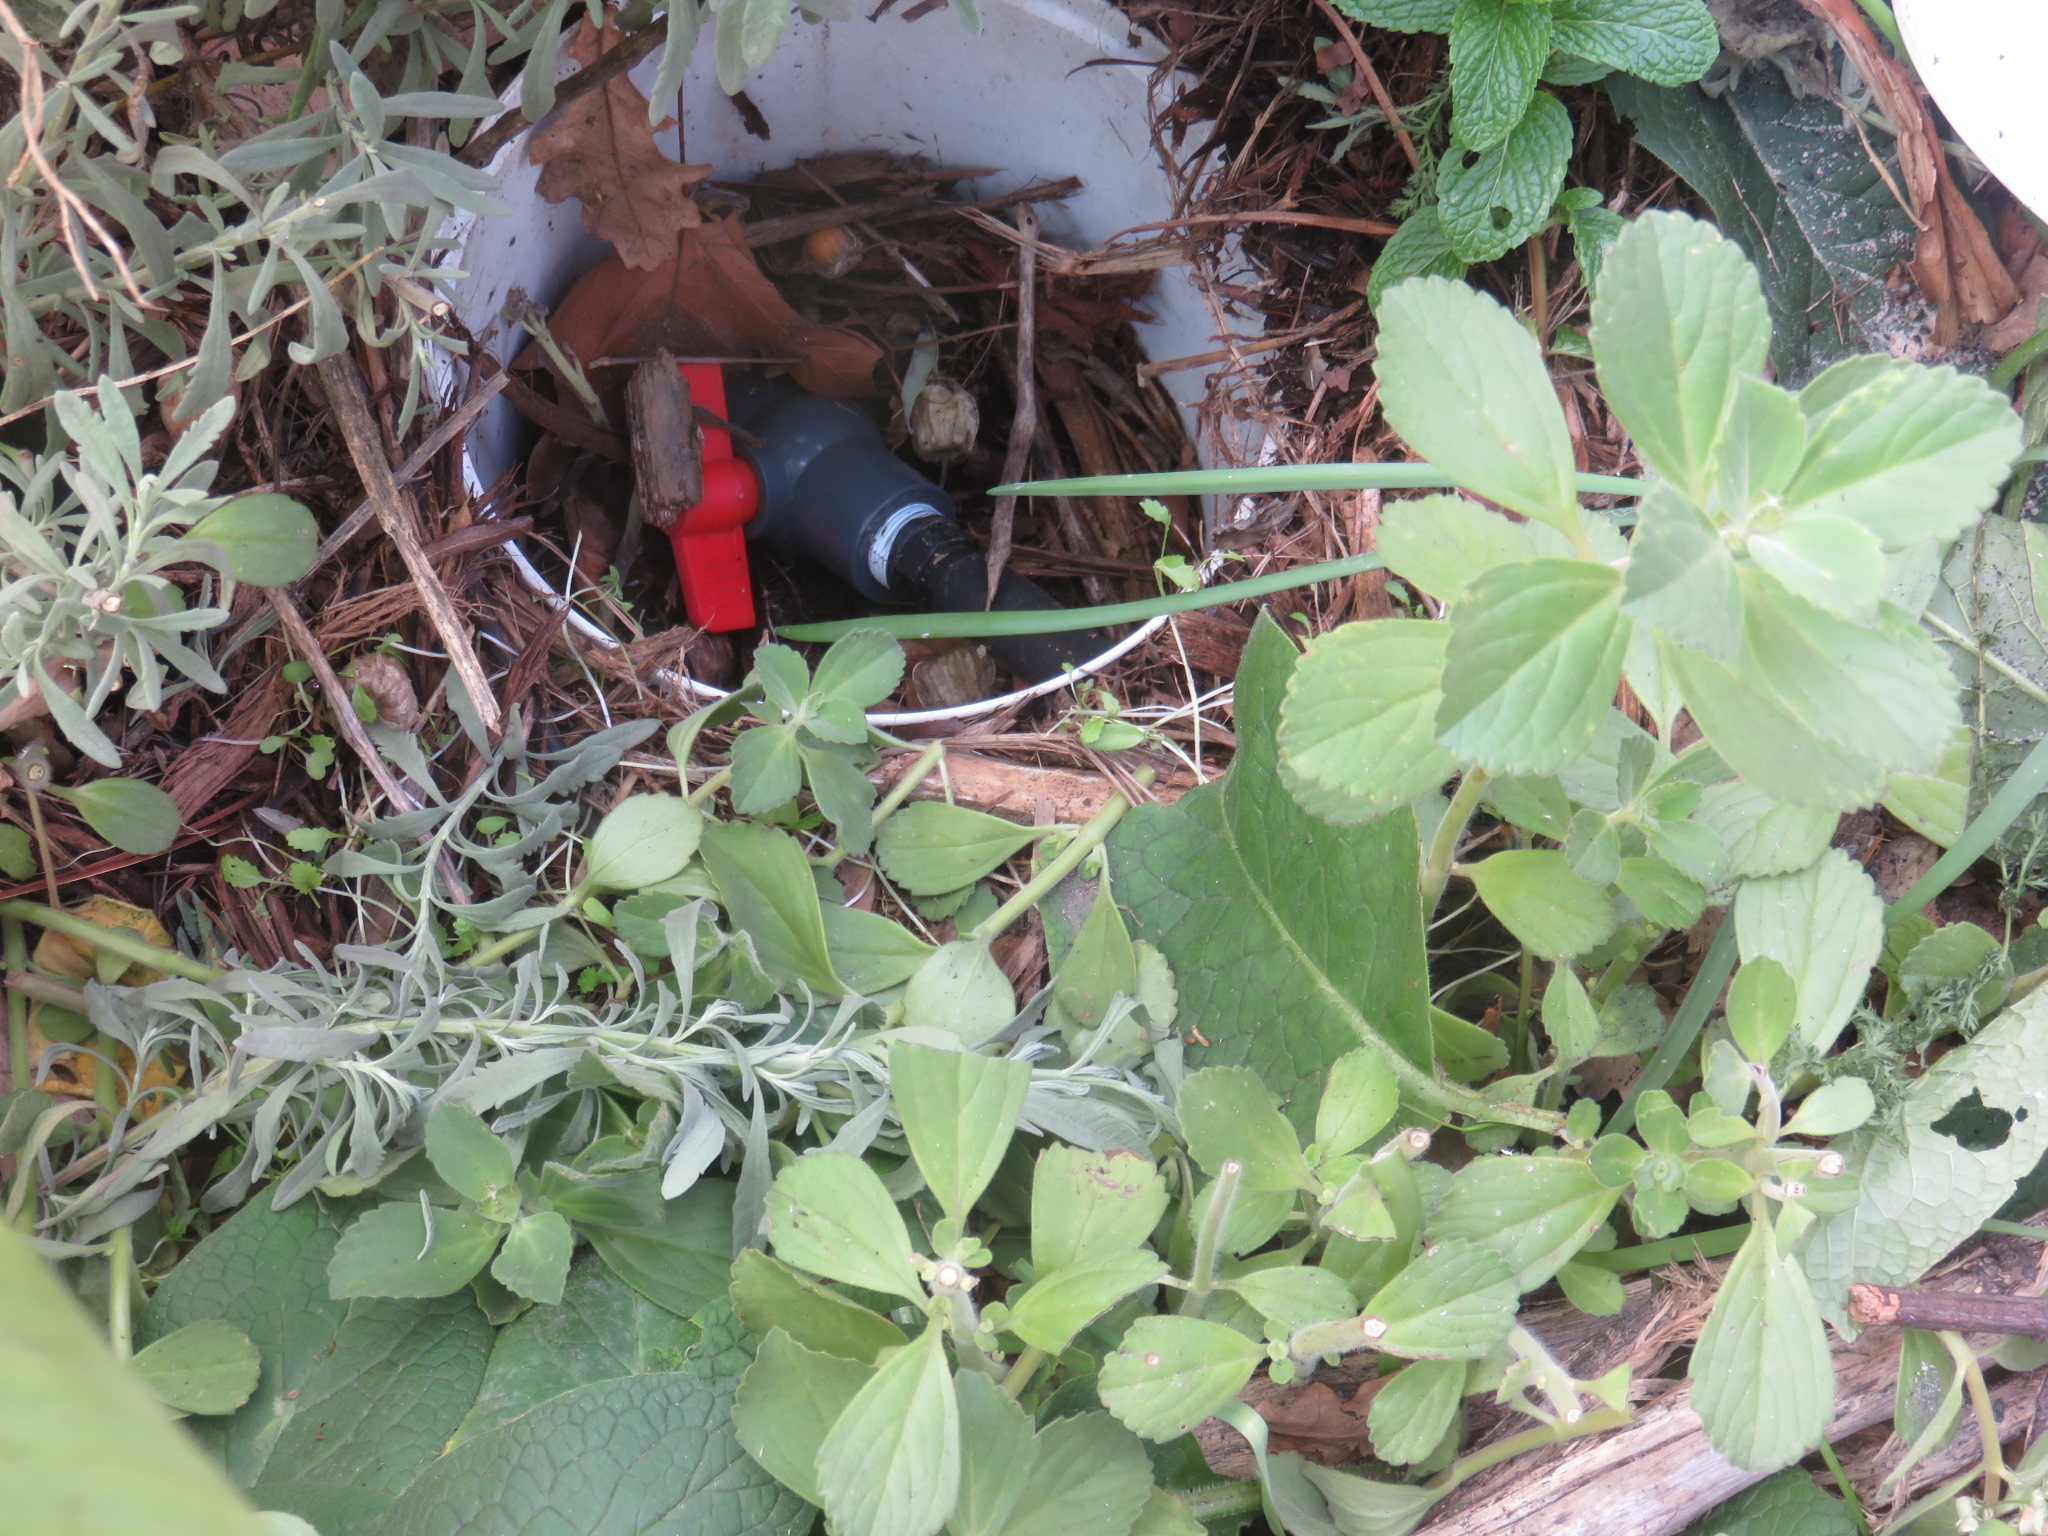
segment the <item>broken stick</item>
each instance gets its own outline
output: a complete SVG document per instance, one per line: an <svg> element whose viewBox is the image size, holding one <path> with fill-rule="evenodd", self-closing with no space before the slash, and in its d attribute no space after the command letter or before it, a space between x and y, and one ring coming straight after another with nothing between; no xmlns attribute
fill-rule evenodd
<svg viewBox="0 0 2048 1536"><path fill-rule="evenodd" d="M1998 1294L1978 1294L1854 1283L1849 1289L1849 1317L1864 1326L1894 1326L1932 1331L2005 1334L2048 1339L2048 1299Z"/></svg>

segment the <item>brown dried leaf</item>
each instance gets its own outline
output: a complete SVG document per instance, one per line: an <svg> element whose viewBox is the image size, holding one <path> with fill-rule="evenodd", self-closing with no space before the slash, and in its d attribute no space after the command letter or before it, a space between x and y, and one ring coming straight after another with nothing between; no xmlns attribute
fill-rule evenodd
<svg viewBox="0 0 2048 1536"><path fill-rule="evenodd" d="M580 198L583 224L590 233L612 244L627 268L653 269L673 254L678 233L702 221L690 190L710 174L709 165L682 165L664 155L655 142L647 97L623 74L567 104L553 120L533 133L527 149L531 163L544 167L537 188L550 204ZM570 54L586 66L618 43L623 35L608 22L601 35L585 20L570 45Z"/></svg>

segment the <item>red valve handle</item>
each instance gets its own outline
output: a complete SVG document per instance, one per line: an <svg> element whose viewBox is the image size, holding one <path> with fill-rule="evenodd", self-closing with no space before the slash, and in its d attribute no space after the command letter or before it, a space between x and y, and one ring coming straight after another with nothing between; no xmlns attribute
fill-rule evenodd
<svg viewBox="0 0 2048 1536"><path fill-rule="evenodd" d="M711 633L750 629L756 622L744 528L760 507L760 486L752 467L734 455L731 432L708 424L702 427L703 500L683 514L669 531L689 623ZM682 364L693 404L724 419L729 416L722 368L708 364Z"/></svg>

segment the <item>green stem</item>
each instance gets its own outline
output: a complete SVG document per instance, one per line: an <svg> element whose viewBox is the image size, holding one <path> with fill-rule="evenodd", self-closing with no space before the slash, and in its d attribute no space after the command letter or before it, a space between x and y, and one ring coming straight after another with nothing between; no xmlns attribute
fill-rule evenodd
<svg viewBox="0 0 2048 1536"><path fill-rule="evenodd" d="M202 983L211 983L228 974L225 970L196 961L177 951L153 945L124 930L102 928L77 915L18 898L0 901L0 919L19 919L101 950L174 976Z"/></svg>
<svg viewBox="0 0 2048 1536"><path fill-rule="evenodd" d="M0 959L10 976L7 988L7 1020L10 1076L10 1087L17 1091L27 1088L33 1073L28 1032L28 995L13 979L14 975L24 972L28 962L24 929L20 918L9 916L0 919Z"/></svg>
<svg viewBox="0 0 2048 1536"><path fill-rule="evenodd" d="M519 949L545 931L551 923L541 923L532 927L501 935L476 949L460 963L463 967L474 968L489 964ZM575 913L595 887L587 880L575 886L564 899L556 916L566 916Z"/></svg>
<svg viewBox="0 0 2048 1536"><path fill-rule="evenodd" d="M2000 1484L2007 1474L2002 1459L1999 1425L1977 1355L1960 1334L1942 1330L1937 1335L1961 1373L1978 1423L1984 1479L1983 1499L1988 1503L1995 1503L2001 1495Z"/></svg>
<svg viewBox="0 0 2048 1536"><path fill-rule="evenodd" d="M1425 921L1434 914L1448 882L1457 850L1492 776L1475 765L1467 770L1437 826L1425 854L1421 877L1421 899Z"/></svg>
<svg viewBox="0 0 2048 1536"><path fill-rule="evenodd" d="M1589 991L1596 1010L1608 1002L1633 973L1667 930L1655 928L1649 936L1629 943L1616 956Z"/></svg>
<svg viewBox="0 0 2048 1536"><path fill-rule="evenodd" d="M1036 1346L1029 1346L1019 1354L1002 1381L1001 1386L1006 1396L1013 1400L1018 1398L1046 1359L1046 1351Z"/></svg>
<svg viewBox="0 0 2048 1536"><path fill-rule="evenodd" d="M132 1353L132 1226L124 1225L115 1229L111 1235L109 1249L109 1342L117 1358L127 1360Z"/></svg>
<svg viewBox="0 0 2048 1536"><path fill-rule="evenodd" d="M1633 1421L1628 1410L1603 1409L1585 1415L1576 1423L1536 1427L1492 1444L1454 1462L1450 1468L1423 1486L1447 1494L1464 1481L1493 1466L1534 1449L1623 1427Z"/></svg>
<svg viewBox="0 0 2048 1536"><path fill-rule="evenodd" d="M1203 1306L1213 1289L1216 1261L1221 1249L1223 1233L1240 1188L1242 1168L1238 1159L1225 1160L1211 1188L1210 1202L1196 1234L1189 1286L1179 1310L1184 1315L1199 1317Z"/></svg>
<svg viewBox="0 0 2048 1536"><path fill-rule="evenodd" d="M733 770L729 767L720 769L685 797L692 805L700 805L711 798L731 780Z"/></svg>
<svg viewBox="0 0 2048 1536"><path fill-rule="evenodd" d="M1871 1536L1871 1529L1857 1493L1847 1476L1831 1443L1824 1438L1819 1445L1819 1453L1830 1471L1848 1507L1857 1530L1857 1536Z"/></svg>
<svg viewBox="0 0 2048 1536"><path fill-rule="evenodd" d="M1980 1223L1979 1231L2026 1238L2037 1241L2048 1241L2048 1228L2037 1227L1993 1218Z"/></svg>
<svg viewBox="0 0 2048 1536"><path fill-rule="evenodd" d="M1923 622L1978 661L1998 672L2018 690L2038 703L2048 704L2048 692L2020 671L1975 643L1966 635L1930 612L1922 615Z"/></svg>
<svg viewBox="0 0 2048 1536"><path fill-rule="evenodd" d="M1233 1529L1245 1519L1261 1512L1261 1485L1255 1481L1225 1481L1194 1490L1174 1494L1197 1521L1213 1529Z"/></svg>
<svg viewBox="0 0 2048 1536"><path fill-rule="evenodd" d="M1429 463L1350 462L1093 476L1015 483L992 488L990 495L1047 496L1161 496L1219 494L1245 494L1372 489L1458 489L1461 483ZM1579 474L1575 476L1578 493L1641 496L1645 482L1630 477Z"/></svg>
<svg viewBox="0 0 2048 1536"><path fill-rule="evenodd" d="M929 744L892 785L890 791L877 805L871 817L871 832L879 829L940 764L944 757L945 744L942 739ZM849 855L845 849L837 849L819 861L824 869L836 869Z"/></svg>
<svg viewBox="0 0 2048 1536"><path fill-rule="evenodd" d="M1699 1233L1600 1253L1578 1252L1572 1260L1615 1273L1622 1273L1657 1268L1670 1264L1724 1256L1738 1251L1750 1230L1749 1224L1744 1222ZM2048 1239L2048 1230L2034 1234Z"/></svg>
<svg viewBox="0 0 2048 1536"><path fill-rule="evenodd" d="M1965 871L2025 812L2048 783L2048 736L2032 747L2024 760L1937 863L1885 911L1886 925L1895 925L1915 915Z"/></svg>
<svg viewBox="0 0 2048 1536"><path fill-rule="evenodd" d="M2007 352L1987 376L1987 381L1994 388L2003 391L2009 389L2028 366L2048 353L2048 331L2040 331Z"/></svg>
<svg viewBox="0 0 2048 1536"><path fill-rule="evenodd" d="M1874 25L1885 38L1895 53L1903 59L1909 56L1887 0L1858 0L1861 7Z"/></svg>
<svg viewBox="0 0 2048 1536"><path fill-rule="evenodd" d="M1055 887L1095 849L1100 846L1131 807L1130 799L1118 792L1088 823L1084 824L1065 848L1047 863L1001 907L967 936L970 941L988 943ZM1140 769L1136 777L1141 785L1151 782L1151 770Z"/></svg>
<svg viewBox="0 0 2048 1536"><path fill-rule="evenodd" d="M1644 1093L1663 1087L1693 1045L1713 1005L1735 967L1737 956L1735 920L1732 911L1725 913L1719 929L1661 1043L1643 1067L1638 1080L1606 1128L1609 1133L1625 1133L1634 1126L1637 1102Z"/></svg>

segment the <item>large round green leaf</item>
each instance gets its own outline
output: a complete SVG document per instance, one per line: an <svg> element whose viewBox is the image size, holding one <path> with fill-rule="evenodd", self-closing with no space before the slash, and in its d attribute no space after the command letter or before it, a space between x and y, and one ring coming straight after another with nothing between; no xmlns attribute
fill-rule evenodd
<svg viewBox="0 0 2048 1536"><path fill-rule="evenodd" d="M318 528L309 510L294 498L269 492L236 498L199 520L187 531L189 539L211 541L220 552L222 568L237 580L264 587L282 587L301 578L311 569L319 546Z"/></svg>

